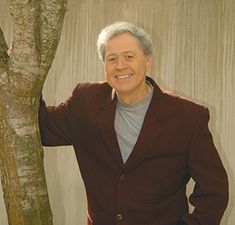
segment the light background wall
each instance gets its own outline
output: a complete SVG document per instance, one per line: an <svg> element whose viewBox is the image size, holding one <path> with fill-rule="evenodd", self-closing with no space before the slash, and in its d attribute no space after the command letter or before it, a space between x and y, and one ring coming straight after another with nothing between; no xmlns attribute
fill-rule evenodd
<svg viewBox="0 0 235 225"><path fill-rule="evenodd" d="M44 87L43 94L48 104L58 104L68 98L76 82L103 80L104 78L102 65L96 54L96 42L97 34L103 26L118 20L124 20L136 23L141 26L152 35L155 46L155 57L152 75L161 87L168 89L197 101L207 106L211 113L210 128L214 137L214 141L228 173L230 185L230 201L222 221L222 225L235 225L235 153L234 149L235 143L235 102L234 98L235 90L235 0L68 0L67 11L64 24L62 36L55 59ZM50 199L53 212L55 225L86 225L86 199L83 185L73 150L69 147L45 149L45 167ZM12 36L12 24L8 9L7 0L0 0L0 25L4 31L8 44ZM2 194L0 192L0 225L8 225ZM189 187L189 193L192 187L192 183Z"/></svg>

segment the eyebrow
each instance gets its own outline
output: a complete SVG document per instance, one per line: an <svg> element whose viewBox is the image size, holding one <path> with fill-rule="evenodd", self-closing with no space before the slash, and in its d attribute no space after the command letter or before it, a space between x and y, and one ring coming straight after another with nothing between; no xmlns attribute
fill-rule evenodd
<svg viewBox="0 0 235 225"><path fill-rule="evenodd" d="M130 51L123 51L125 52L121 52L121 54L127 54L132 53L130 54L136 55L134 52ZM112 56L116 56L118 54L112 53L108 53L105 58Z"/></svg>

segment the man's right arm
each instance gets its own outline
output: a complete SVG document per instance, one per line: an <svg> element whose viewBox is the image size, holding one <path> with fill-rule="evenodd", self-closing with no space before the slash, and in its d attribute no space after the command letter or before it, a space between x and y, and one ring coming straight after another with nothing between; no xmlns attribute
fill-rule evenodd
<svg viewBox="0 0 235 225"><path fill-rule="evenodd" d="M42 144L45 146L54 146L71 145L72 143L72 130L70 120L71 115L70 110L69 104L70 100L69 100L64 103L63 103L56 107L50 106L47 107L44 101L41 98L40 102L39 113L39 127L41 136Z"/></svg>

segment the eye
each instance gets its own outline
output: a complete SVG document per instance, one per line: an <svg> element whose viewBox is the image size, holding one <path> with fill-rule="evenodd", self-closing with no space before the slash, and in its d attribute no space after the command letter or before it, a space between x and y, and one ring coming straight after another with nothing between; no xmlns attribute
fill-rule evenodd
<svg viewBox="0 0 235 225"><path fill-rule="evenodd" d="M106 60L106 61L111 63L115 61L116 59L116 57L112 56L113 57L108 57Z"/></svg>
<svg viewBox="0 0 235 225"><path fill-rule="evenodd" d="M135 58L134 57L133 55L127 55L126 58L127 60L131 60Z"/></svg>

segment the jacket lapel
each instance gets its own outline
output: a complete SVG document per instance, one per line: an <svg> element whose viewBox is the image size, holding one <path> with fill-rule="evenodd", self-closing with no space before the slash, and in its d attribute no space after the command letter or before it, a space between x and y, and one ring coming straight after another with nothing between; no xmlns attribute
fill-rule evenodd
<svg viewBox="0 0 235 225"><path fill-rule="evenodd" d="M150 79L150 81L154 87L154 91L153 96L145 117L139 136L131 154L128 159L125 165L127 167L128 167L138 162L142 159L144 155L154 143L158 140L162 133L164 129L164 122L166 114L164 107L163 93L162 92L152 79Z"/></svg>
<svg viewBox="0 0 235 225"><path fill-rule="evenodd" d="M103 110L98 116L97 121L97 125L101 135L105 143L112 154L119 167L123 167L123 162L116 134L114 127L114 123L116 106L117 100L114 94L114 90L113 89L112 95L107 98L103 106Z"/></svg>
<svg viewBox="0 0 235 225"><path fill-rule="evenodd" d="M138 138L136 143L131 154L126 162L125 167L128 167L133 164L141 160L145 153L157 140L160 136L163 130L164 118L165 116L163 100L163 93L153 80L149 78L147 78L152 84L154 88L154 91L152 99L146 114L144 122ZM107 98L103 106L103 110L98 116L97 121L97 125L103 139L118 165L121 169L124 165L114 127L115 112L116 108L117 99L115 95L115 91L113 90L111 95Z"/></svg>

